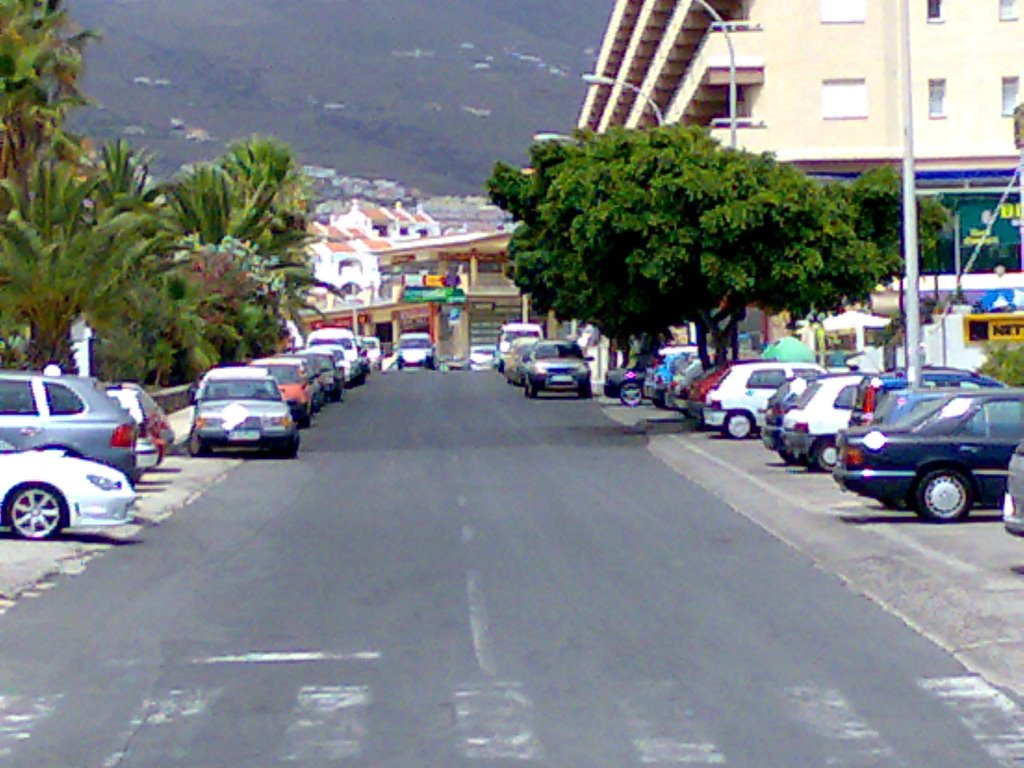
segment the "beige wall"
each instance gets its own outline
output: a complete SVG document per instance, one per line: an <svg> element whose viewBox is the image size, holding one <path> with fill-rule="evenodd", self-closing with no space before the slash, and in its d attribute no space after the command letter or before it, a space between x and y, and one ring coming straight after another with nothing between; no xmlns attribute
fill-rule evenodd
<svg viewBox="0 0 1024 768"><path fill-rule="evenodd" d="M894 0L866 0L865 23L828 24L820 21L821 0L751 0L747 19L761 29L732 32L739 59L764 62L764 86L743 88L752 122L764 121L765 128L741 127L738 136L740 145L754 151L774 150L783 161L837 163L898 158L902 147L901 90L899 76L901 37L899 3ZM1018 0L1018 21L999 20L999 0L944 0L942 22L926 21L927 0L911 0L915 130L919 168L1007 167L1015 162L1010 118L1001 115L1002 77L1024 76L1024 0ZM824 119L822 115L822 82L827 79L862 79L867 81L869 113L864 119ZM928 79L946 79L946 118L928 117ZM721 33L711 33L696 61L703 67L720 64L724 47ZM694 76L676 78L678 94L688 101L694 92ZM719 127L712 132L725 144L728 140L728 129ZM685 110L677 104L670 116L678 120ZM645 82L653 82L652 72L646 73Z"/></svg>

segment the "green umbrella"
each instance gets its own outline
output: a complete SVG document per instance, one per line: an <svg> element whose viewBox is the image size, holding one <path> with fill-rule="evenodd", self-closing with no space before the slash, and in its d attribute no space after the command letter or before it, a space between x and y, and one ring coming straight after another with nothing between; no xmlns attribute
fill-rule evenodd
<svg viewBox="0 0 1024 768"><path fill-rule="evenodd" d="M798 339L794 337L786 337L770 345L762 354L762 359L775 360L781 362L798 362L812 363L816 362L815 353Z"/></svg>

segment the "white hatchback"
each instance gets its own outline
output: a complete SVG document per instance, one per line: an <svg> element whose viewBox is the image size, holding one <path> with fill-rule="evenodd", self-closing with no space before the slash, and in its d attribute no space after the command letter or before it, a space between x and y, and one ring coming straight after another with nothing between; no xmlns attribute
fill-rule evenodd
<svg viewBox="0 0 1024 768"><path fill-rule="evenodd" d="M100 463L66 455L63 451L44 450L0 453L0 505L4 524L20 537L28 539L46 539L66 529L121 526L132 522L131 508L136 496L128 479L121 471Z"/></svg>
<svg viewBox="0 0 1024 768"><path fill-rule="evenodd" d="M744 439L752 436L763 423L763 412L771 395L785 382L794 378L813 378L825 373L824 369L812 363L793 363L770 361L759 361L735 365L717 386L708 393L703 415L705 425L733 439Z"/></svg>
<svg viewBox="0 0 1024 768"><path fill-rule="evenodd" d="M785 449L795 461L807 464L830 473L838 461L836 439L839 431L848 427L859 384L864 378L862 374L840 375L821 377L811 383L792 409L783 416L783 442Z"/></svg>

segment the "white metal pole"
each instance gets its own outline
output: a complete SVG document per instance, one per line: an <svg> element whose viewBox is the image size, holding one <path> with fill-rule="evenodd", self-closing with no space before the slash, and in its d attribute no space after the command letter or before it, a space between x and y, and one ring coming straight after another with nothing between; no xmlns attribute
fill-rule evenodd
<svg viewBox="0 0 1024 768"><path fill-rule="evenodd" d="M917 213L914 154L913 97L909 0L901 0L902 12L902 57L903 143L902 182L904 263L905 271L904 298L906 349L906 371L908 384L912 389L918 386L920 379L920 327L918 219Z"/></svg>
<svg viewBox="0 0 1024 768"><path fill-rule="evenodd" d="M728 102L730 133L730 147L735 149L737 145L737 77L735 53L732 38L729 32L727 23L716 9L706 0L696 0L702 7L714 20L716 25L723 33L725 37L729 55L729 81Z"/></svg>

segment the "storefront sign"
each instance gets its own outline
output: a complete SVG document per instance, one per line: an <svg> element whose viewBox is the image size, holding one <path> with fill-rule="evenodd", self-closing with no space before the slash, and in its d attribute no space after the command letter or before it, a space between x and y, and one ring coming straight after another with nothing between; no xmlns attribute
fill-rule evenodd
<svg viewBox="0 0 1024 768"><path fill-rule="evenodd" d="M996 343L1011 342L1018 343L1024 341L1024 313L1011 313L1003 314L994 313L990 314L965 315L964 320L965 343Z"/></svg>
<svg viewBox="0 0 1024 768"><path fill-rule="evenodd" d="M465 302L465 294L463 289L439 287L435 288L427 287L415 287L406 285L403 294L403 300L412 303L426 303L430 302L452 304L461 304Z"/></svg>
<svg viewBox="0 0 1024 768"><path fill-rule="evenodd" d="M963 246L973 248L979 244L997 246L1004 244L1019 244L1019 231L1018 224L1021 213L1021 203L1008 201L996 208L996 200L970 200L961 202L957 208L960 219L960 230Z"/></svg>

